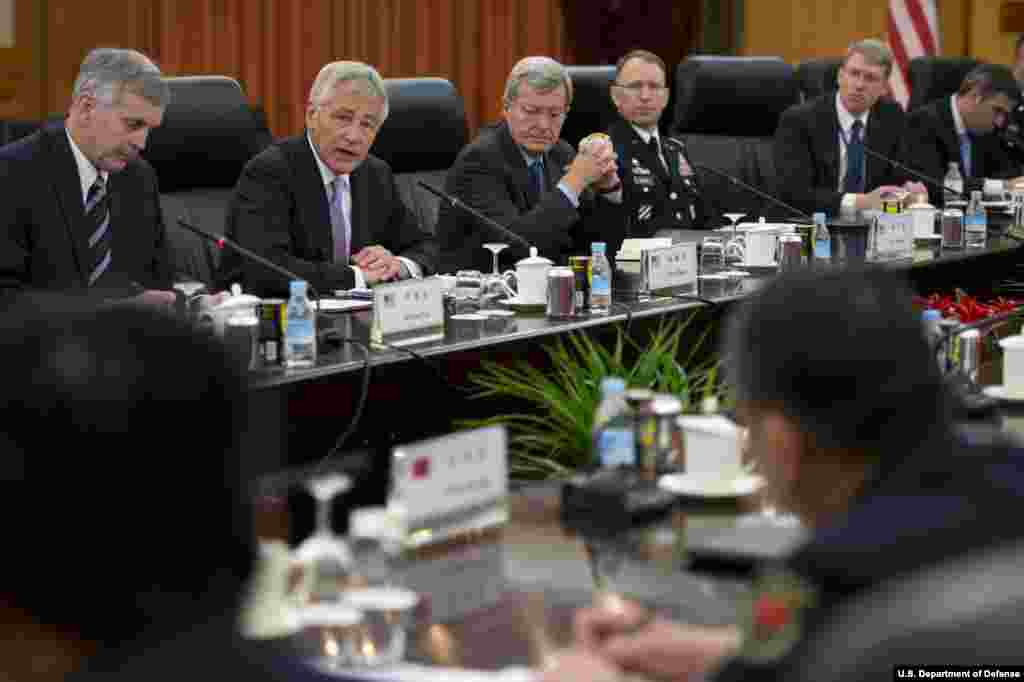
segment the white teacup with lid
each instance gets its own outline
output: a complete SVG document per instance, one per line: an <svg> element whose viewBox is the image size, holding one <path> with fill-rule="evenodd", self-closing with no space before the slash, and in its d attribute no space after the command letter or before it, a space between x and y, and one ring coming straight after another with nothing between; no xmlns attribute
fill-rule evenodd
<svg viewBox="0 0 1024 682"><path fill-rule="evenodd" d="M530 247L530 256L521 260L516 263L517 298L519 302L527 304L545 304L547 300L547 273L553 265L552 261L539 255L536 247Z"/></svg>

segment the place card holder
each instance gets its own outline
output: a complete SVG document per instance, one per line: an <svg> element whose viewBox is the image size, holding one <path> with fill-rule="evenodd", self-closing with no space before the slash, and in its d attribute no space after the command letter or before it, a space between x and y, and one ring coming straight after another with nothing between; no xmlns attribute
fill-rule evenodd
<svg viewBox="0 0 1024 682"><path fill-rule="evenodd" d="M641 272L644 289L650 293L663 292L681 294L696 294L698 277L697 246L695 242L685 242L662 248L644 249L641 253Z"/></svg>
<svg viewBox="0 0 1024 682"><path fill-rule="evenodd" d="M876 213L872 222L868 239L868 259L876 262L885 262L907 260L913 259L914 237L914 222L912 213L906 211L899 213Z"/></svg>
<svg viewBox="0 0 1024 682"><path fill-rule="evenodd" d="M438 278L410 279L376 286L373 290L373 319L370 336L371 346L379 350L384 349L389 345L401 346L440 340L444 339L444 319L443 282Z"/></svg>

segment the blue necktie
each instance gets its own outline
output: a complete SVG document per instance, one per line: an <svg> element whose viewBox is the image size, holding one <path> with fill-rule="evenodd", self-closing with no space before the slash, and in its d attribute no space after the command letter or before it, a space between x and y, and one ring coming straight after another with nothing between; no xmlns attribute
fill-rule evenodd
<svg viewBox="0 0 1024 682"><path fill-rule="evenodd" d="M844 193L862 193L864 189L864 150L862 133L863 123L859 120L855 120L851 128L850 139L847 145L847 166L844 184Z"/></svg>
<svg viewBox="0 0 1024 682"><path fill-rule="evenodd" d="M538 159L531 162L528 167L530 180L531 205L536 205L539 201L544 189L544 165L542 160Z"/></svg>
<svg viewBox="0 0 1024 682"><path fill-rule="evenodd" d="M966 177L972 177L972 172L971 164L972 156L972 145L970 136L966 133L959 135L961 162L962 160L963 175Z"/></svg>
<svg viewBox="0 0 1024 682"><path fill-rule="evenodd" d="M112 260L112 242L110 226L109 205L110 203L105 181L98 175L96 180L90 188L87 197L85 207L85 213L89 226L89 236L88 241L91 256L89 286L95 285L109 268Z"/></svg>

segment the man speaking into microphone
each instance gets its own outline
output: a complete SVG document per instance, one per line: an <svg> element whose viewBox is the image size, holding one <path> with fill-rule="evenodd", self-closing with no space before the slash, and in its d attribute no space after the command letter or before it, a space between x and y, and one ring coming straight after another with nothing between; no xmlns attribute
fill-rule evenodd
<svg viewBox="0 0 1024 682"><path fill-rule="evenodd" d="M688 161L682 143L672 138L661 138L658 128L659 121L668 101L669 92L664 61L654 53L644 50L632 50L619 59L610 95L622 119L610 125L609 130L618 158L618 172L623 184L623 205L629 225L629 236L651 237L661 230L705 227L708 215L706 206L700 194L697 179Z"/></svg>
<svg viewBox="0 0 1024 682"><path fill-rule="evenodd" d="M564 66L549 57L522 58L513 68L507 80L503 97L504 121L483 129L475 140L462 150L449 172L445 189L464 203L520 236L537 248L540 254L557 262L572 254L589 254L591 241L608 241L609 253L622 237L621 186L611 145L593 145L578 153L559 136L572 100L572 82ZM490 271L492 256L481 245L488 242L508 242L474 217L442 201L437 228L442 273L464 269ZM512 244L500 254L502 269L528 255L524 247Z"/></svg>
<svg viewBox="0 0 1024 682"><path fill-rule="evenodd" d="M924 195L925 188L917 182L906 183L901 171L891 165L866 154L865 147L886 157L898 160L904 159L903 142L906 130L905 115L894 101L882 98L892 69L893 57L888 47L880 41L867 39L851 44L838 71L838 92L826 94L788 109L781 118L774 140L774 158L778 176L778 191L782 198L807 213L824 212L830 217L853 216L860 210L879 208L883 194L901 189Z"/></svg>

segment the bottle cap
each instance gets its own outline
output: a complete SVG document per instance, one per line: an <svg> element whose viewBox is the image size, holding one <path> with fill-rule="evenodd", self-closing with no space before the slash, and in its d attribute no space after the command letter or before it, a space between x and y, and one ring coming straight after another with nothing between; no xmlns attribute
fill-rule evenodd
<svg viewBox="0 0 1024 682"><path fill-rule="evenodd" d="M929 309L922 312L922 320L927 321L937 320L941 319L941 312L937 310L933 309Z"/></svg>
<svg viewBox="0 0 1024 682"><path fill-rule="evenodd" d="M399 534L397 525L390 515L388 509L383 506L372 506L353 509L349 514L349 533L350 537L367 538L376 538L389 539Z"/></svg>
<svg viewBox="0 0 1024 682"><path fill-rule="evenodd" d="M605 377L601 383L601 390L603 395L618 393L624 392L626 387L625 381L619 377Z"/></svg>
<svg viewBox="0 0 1024 682"><path fill-rule="evenodd" d="M606 249L606 244L603 242L592 242L592 254L604 254Z"/></svg>
<svg viewBox="0 0 1024 682"><path fill-rule="evenodd" d="M307 282L303 280L294 280L290 282L289 286L291 294L305 294L307 290Z"/></svg>
<svg viewBox="0 0 1024 682"><path fill-rule="evenodd" d="M815 212L812 217L813 217L813 221L817 224L826 222L826 214L823 212Z"/></svg>

